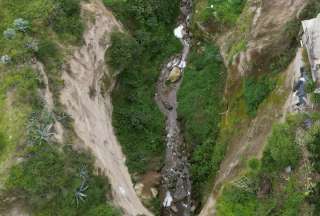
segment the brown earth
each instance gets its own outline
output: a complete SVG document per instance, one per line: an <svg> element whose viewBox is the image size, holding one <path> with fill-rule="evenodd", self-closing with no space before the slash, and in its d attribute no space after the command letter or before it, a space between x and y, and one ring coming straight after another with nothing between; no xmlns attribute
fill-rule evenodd
<svg viewBox="0 0 320 216"><path fill-rule="evenodd" d="M282 121L288 110L288 103L285 101L288 97L292 89L292 81L295 74L293 71L297 68L297 59L300 55L297 55L296 59L293 61L282 77L284 81L281 85L260 108L255 119L254 119L235 136L228 145L227 153L220 167L220 169L215 180L213 190L199 216L211 216L216 214L215 206L217 198L223 184L235 178L243 169L245 160L254 157L261 157L264 147L265 142L271 130L273 122ZM272 55L271 51L275 44L281 43L283 30L288 22L296 17L309 0L263 0L257 1L253 0L251 3L254 14L249 35L247 49L241 53L229 68L228 81L229 85L235 80L239 80L247 71L253 62L257 62L255 58L263 58L267 54ZM219 41L220 47L226 63L228 64L227 50L228 46L225 42L230 33L228 33L221 37ZM277 98L277 100L272 101L272 98ZM227 89L232 89L227 85Z"/></svg>
<svg viewBox="0 0 320 216"><path fill-rule="evenodd" d="M112 105L110 95L111 87L106 95L101 91L101 81L104 75L113 77L106 67L104 59L106 48L110 45L110 35L113 30L121 30L122 26L114 17L111 12L107 10L101 2L97 0L82 4L83 11L92 15L95 19L94 23L89 22L87 29L84 34L84 45L79 49L75 51L68 63L68 71L64 71L62 76L65 83L65 87L61 93L61 102L65 107L67 112L71 115L74 120L74 128L77 135L83 145L90 150L96 159L96 165L108 178L111 184L112 192L114 203L122 209L125 215L137 215L141 214L148 215L152 215L141 203L134 190L132 181L125 163L125 157L122 152L121 147L115 135L112 125ZM88 93L94 91L94 95ZM115 82L112 79L111 83Z"/></svg>

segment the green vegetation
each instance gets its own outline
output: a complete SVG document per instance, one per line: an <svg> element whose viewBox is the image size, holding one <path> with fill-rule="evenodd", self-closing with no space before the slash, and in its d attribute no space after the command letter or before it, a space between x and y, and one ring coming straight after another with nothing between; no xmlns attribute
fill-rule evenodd
<svg viewBox="0 0 320 216"><path fill-rule="evenodd" d="M320 136L320 127L318 123L315 123L312 128L308 132L306 140L307 146L309 153L309 158L311 162L312 166L314 170L314 174L318 175L320 172L320 164L319 160L320 156L320 150L319 146ZM318 215L318 214L320 210L320 201L319 203L320 197L320 185L319 181L314 181L313 179L314 182L310 191L311 193L309 194L308 201L310 204L314 206L314 215Z"/></svg>
<svg viewBox="0 0 320 216"><path fill-rule="evenodd" d="M14 197L24 201L33 215L64 215L68 216L75 215L90 215L94 216L103 215L120 216L120 212L107 203L106 195L109 189L106 184L107 180L94 174L93 159L86 153L75 151L68 145L53 143L51 138L54 115L43 110L43 102L39 96L39 88L44 87L39 76L29 65L33 57L44 64L49 77L50 87L56 98L60 89L63 85L60 74L64 51L57 44L65 45L79 43L84 29L80 16L80 0L32 0L28 1L10 0L1 0L0 5L0 54L1 58L0 67L1 72L0 77L0 162L4 167L9 166L13 157L17 155L23 159L8 170L1 170L1 185L5 186L1 195L8 197ZM70 141L72 136L68 134Z"/></svg>
<svg viewBox="0 0 320 216"><path fill-rule="evenodd" d="M243 216L249 215L264 216L274 215L281 216L296 216L309 212L310 207L306 206L306 191L304 183L299 180L304 168L299 169L297 166L300 159L300 150L298 145L295 141L296 131L299 126L301 126L306 116L297 116L289 117L286 123L278 124L274 125L272 132L267 142L267 145L262 160L252 159L248 162L248 172L238 179L226 185L223 190L221 197L219 198L217 207L218 215ZM292 173L286 173L284 169L291 165Z"/></svg>
<svg viewBox="0 0 320 216"><path fill-rule="evenodd" d="M247 0L231 0L227 1L219 0L208 0L207 5L205 9L202 13L201 16L201 20L204 22L210 22L216 24L215 27L221 28L225 28L227 26L231 26L235 24L245 5L246 1Z"/></svg>
<svg viewBox="0 0 320 216"><path fill-rule="evenodd" d="M75 215L87 215L87 212L94 211L100 211L111 212L111 215L118 215L114 209L109 206L105 205L106 200L105 195L107 191L105 184L106 179L93 175L93 160L83 153L73 151L70 146L64 146L62 151L57 144L50 142L50 126L53 122L52 114L42 111L42 113L33 113L28 122L27 146L24 153L25 159L20 163L12 168L7 183L7 193L15 192L25 199L29 207L35 215L64 215L68 216Z"/></svg>
<svg viewBox="0 0 320 216"><path fill-rule="evenodd" d="M139 51L139 46L136 40L130 36L129 35L118 32L113 32L111 36L112 45L110 49L106 54L107 62L113 69L119 72L121 72L125 70L129 70L132 68L129 68L135 65L135 63L136 57L140 56Z"/></svg>
<svg viewBox="0 0 320 216"><path fill-rule="evenodd" d="M267 142L267 146L264 153L263 162L264 170L266 167L272 167L272 170L281 170L289 166L294 167L298 164L300 154L298 145L295 141L295 129L286 124L277 124L273 126L272 133Z"/></svg>
<svg viewBox="0 0 320 216"><path fill-rule="evenodd" d="M246 104L248 114L251 116L255 116L259 106L269 95L275 87L275 80L273 80L270 76L266 75L257 78L252 76L245 79L244 84L244 91L243 96L244 94L244 100Z"/></svg>
<svg viewBox="0 0 320 216"><path fill-rule="evenodd" d="M25 124L29 115L33 108L39 107L40 103L36 96L39 85L39 80L35 73L29 67L20 67L22 68L10 69L1 68L0 83L1 83L0 90L0 137L1 143L0 162L7 158L15 150L16 146L22 142L25 135L24 130Z"/></svg>
<svg viewBox="0 0 320 216"><path fill-rule="evenodd" d="M185 138L191 152L191 168L193 183L193 188L195 197L200 200L205 189L206 184L215 174L220 162L216 160L213 156L217 152L216 141L219 133L221 116L221 112L223 112L223 102L222 100L224 92L225 78L226 77L225 70L218 48L206 42L202 42L201 46L194 47L189 57L189 62L185 72L184 79L178 97L179 104L178 111L182 126Z"/></svg>
<svg viewBox="0 0 320 216"><path fill-rule="evenodd" d="M180 50L181 46L180 42L176 39L172 33L179 10L179 0L169 1L170 0L159 1L141 1L137 0L127 1L122 1L104 0L105 4L113 9L116 15L125 25L131 31L128 33L115 33L112 37L112 45L107 53L107 59L113 70L121 72L118 76L118 82L112 96L114 108L113 123L119 140L127 157L127 164L131 173L143 173L151 169L159 169L162 164L163 153L165 148L164 141L164 118L154 101L155 89L155 83L161 70L161 66L168 57Z"/></svg>
<svg viewBox="0 0 320 216"><path fill-rule="evenodd" d="M50 84L50 88L57 99L59 92L63 85L61 78L61 67L63 59L63 51L58 48L57 44L80 43L84 27L80 17L80 0L32 0L28 1L10 0L4 0L0 2L0 14L1 19L0 28L0 56L8 56L10 59L8 67L21 63L30 62L31 57L37 57L45 66L48 76Z"/></svg>

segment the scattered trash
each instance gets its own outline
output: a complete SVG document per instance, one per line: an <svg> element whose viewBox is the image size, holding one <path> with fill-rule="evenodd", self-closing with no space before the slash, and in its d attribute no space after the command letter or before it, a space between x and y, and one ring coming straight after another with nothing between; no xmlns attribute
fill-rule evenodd
<svg viewBox="0 0 320 216"><path fill-rule="evenodd" d="M167 190L166 195L166 196L163 202L163 206L166 208L171 206L173 199L169 190L168 192Z"/></svg>
<svg viewBox="0 0 320 216"><path fill-rule="evenodd" d="M182 39L184 34L183 35L184 28L182 24L180 25L174 30L174 34L177 38Z"/></svg>

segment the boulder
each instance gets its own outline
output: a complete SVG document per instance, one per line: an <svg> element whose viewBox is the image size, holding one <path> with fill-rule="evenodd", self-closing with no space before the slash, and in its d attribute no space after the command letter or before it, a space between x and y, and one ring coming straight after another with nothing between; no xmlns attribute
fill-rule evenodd
<svg viewBox="0 0 320 216"><path fill-rule="evenodd" d="M167 80L171 82L171 83L175 83L176 82L181 78L182 74L181 69L178 67L174 67L171 71Z"/></svg>

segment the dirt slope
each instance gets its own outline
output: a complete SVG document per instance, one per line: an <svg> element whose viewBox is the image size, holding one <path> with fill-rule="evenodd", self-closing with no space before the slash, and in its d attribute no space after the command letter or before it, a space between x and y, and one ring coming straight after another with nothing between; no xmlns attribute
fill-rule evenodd
<svg viewBox="0 0 320 216"><path fill-rule="evenodd" d="M241 53L233 63L237 70L229 71L229 80L236 80L243 76L248 68L255 59L254 58L265 55L266 51L282 40L281 33L287 22L293 19L298 14L309 0L253 0L255 7L251 8L255 14L253 18L247 50ZM215 181L213 190L199 216L211 216L216 214L215 210L216 200L222 185L226 182L231 180L241 172L241 164L244 158L249 158L255 156L261 156L266 138L270 132L273 123L282 119L288 111L288 103L284 104L278 104L275 106L268 106L258 113L256 118L250 124L248 128L242 131L240 137L235 137L230 143L225 158L222 163L218 174ZM285 75L286 76L284 85L279 88L275 94L281 97L287 97L292 88L292 81L295 73L291 71L295 71L300 64L301 60L301 51L300 49L296 58L289 67ZM226 53L226 44L220 41L222 53ZM224 35L223 39L226 39Z"/></svg>
<svg viewBox="0 0 320 216"><path fill-rule="evenodd" d="M100 81L104 73L108 73L104 60L105 51L109 44L109 36L113 29L121 29L121 25L116 20L110 12L104 7L100 1L96 0L83 4L83 9L85 13L90 13L89 18L95 18L94 24L88 24L88 28L84 35L84 45L78 50L73 55L69 61L68 70L63 72L63 78L65 82L65 87L61 93L61 101L65 106L67 112L71 115L74 120L74 128L77 135L86 147L91 150L96 159L96 166L102 170L108 176L112 189L115 204L122 208L126 215L139 215L137 214L151 215L151 213L142 205L133 188L133 184L125 164L125 159L120 146L115 136L112 125L112 107L110 94L103 96L100 87ZM92 93L90 97L89 92Z"/></svg>

